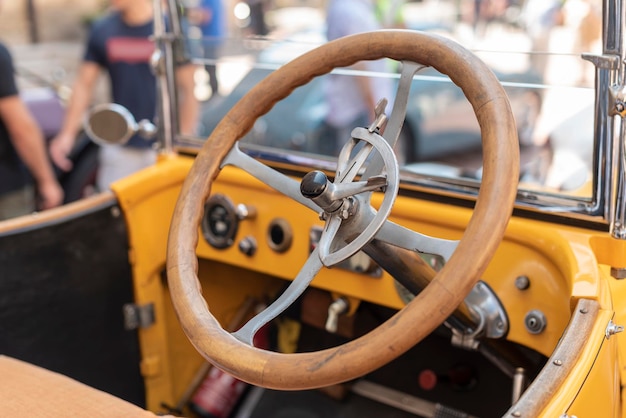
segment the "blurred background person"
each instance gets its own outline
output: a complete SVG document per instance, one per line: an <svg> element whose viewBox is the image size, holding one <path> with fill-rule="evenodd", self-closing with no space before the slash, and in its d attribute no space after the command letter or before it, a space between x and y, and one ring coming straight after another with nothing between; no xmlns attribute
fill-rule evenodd
<svg viewBox="0 0 626 418"><path fill-rule="evenodd" d="M72 169L68 156L76 140L85 112L91 103L94 90L102 70L108 72L112 101L128 109L138 121L144 119L153 120L156 112L156 79L149 64L155 45L151 38L154 30L152 0L110 0L111 12L93 24L89 35L83 60L80 66L61 131L50 143L51 158L62 171ZM102 145L100 149L98 173L96 183L100 191L107 190L112 182L129 175L156 162L156 151L153 146L154 142L135 135L124 145ZM179 67L177 71L177 81L179 86L180 130L183 134L193 134L197 122L198 106L193 94L195 65L187 64Z"/></svg>
<svg viewBox="0 0 626 418"><path fill-rule="evenodd" d="M567 24L575 28L575 42L573 46L573 51L575 54L588 53L600 54L602 48L601 44L602 30L602 3L598 0L568 0L565 4L564 10ZM589 62L581 60L580 65L580 74L578 82L580 85L587 86L592 85L594 79L595 69Z"/></svg>
<svg viewBox="0 0 626 418"><path fill-rule="evenodd" d="M374 119L375 106L381 98L385 98L392 104L393 85L390 78L382 76L373 77L358 75L349 75L331 74L327 76L324 93L328 104L328 112L324 122L321 137L323 152L330 155L338 155L341 148L351 136L351 131L356 127L367 127ZM327 39L331 41L349 35L381 29L381 24L376 15L373 0L330 0L327 9ZM385 60L361 61L352 66L351 69L378 73L387 73L387 68Z"/></svg>
<svg viewBox="0 0 626 418"><path fill-rule="evenodd" d="M378 19L381 24L382 28L406 29L406 25L404 19L403 12L404 0L375 0L375 13Z"/></svg>
<svg viewBox="0 0 626 418"><path fill-rule="evenodd" d="M265 13L269 6L267 0L245 0L245 2L248 6L250 11L250 22L248 27L251 35L260 36L265 36L269 33L269 29L267 24L265 20Z"/></svg>
<svg viewBox="0 0 626 418"><path fill-rule="evenodd" d="M187 17L190 24L199 28L202 37L201 44L203 57L207 60L204 65L204 67L209 77L209 84L212 93L210 97L219 96L219 82L217 74L217 61L220 56L220 50L224 40L226 25L222 0L200 0L196 6L189 7L187 11Z"/></svg>
<svg viewBox="0 0 626 418"><path fill-rule="evenodd" d="M13 61L8 49L0 42L0 220L31 213L37 209L50 209L63 203L63 190L57 181L46 151L46 147L43 135L35 120L18 94L18 90L15 82Z"/></svg>
<svg viewBox="0 0 626 418"><path fill-rule="evenodd" d="M563 23L563 0L527 0L524 5L522 14L524 25L531 41L530 65L533 70L543 77L547 67L549 55L551 34L554 27Z"/></svg>

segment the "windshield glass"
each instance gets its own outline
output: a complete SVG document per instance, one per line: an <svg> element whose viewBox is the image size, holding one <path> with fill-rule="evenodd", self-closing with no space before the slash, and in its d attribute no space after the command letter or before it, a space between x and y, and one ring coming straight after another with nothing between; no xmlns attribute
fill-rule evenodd
<svg viewBox="0 0 626 418"><path fill-rule="evenodd" d="M582 52L600 53L601 18L599 4L591 0L552 1L548 0L505 1L501 0L466 1L450 0L394 1L372 0L377 25L381 28L404 28L426 31L454 39L475 53L489 65L505 87L516 120L521 152L520 189L549 196L570 197L585 201L592 198L592 172L594 101L594 66L580 57ZM264 2L243 1L223 5L221 29L211 29L212 12L202 13L202 5L209 2L187 0L183 12L186 51L198 67L195 79L195 95L201 103L201 113L197 131L198 138L206 138L232 106L267 75L281 65L327 41L332 25L329 8L334 1ZM459 88L433 69L424 68L415 76L410 93L405 121L395 152L402 166L402 178L409 181L439 181L453 188L455 184L471 185L481 178L481 152L480 131L474 113ZM356 80L369 79L377 94L393 103L402 63L388 61L376 67L359 66L337 69L329 76L322 76L299 88L260 119L242 141L250 147L310 154L310 161L329 161L341 147L333 139L342 123L353 128L355 123L365 126L372 121L359 116L355 100L345 88Z"/></svg>

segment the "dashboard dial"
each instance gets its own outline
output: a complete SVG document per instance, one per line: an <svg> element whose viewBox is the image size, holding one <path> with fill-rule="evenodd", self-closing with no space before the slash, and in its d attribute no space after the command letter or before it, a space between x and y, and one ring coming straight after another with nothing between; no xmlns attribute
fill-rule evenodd
<svg viewBox="0 0 626 418"><path fill-rule="evenodd" d="M209 244L216 248L221 249L227 248L234 244L238 227L239 219L235 206L229 198L221 194L217 194L210 197L207 201L204 208L204 214L201 226L204 237Z"/></svg>

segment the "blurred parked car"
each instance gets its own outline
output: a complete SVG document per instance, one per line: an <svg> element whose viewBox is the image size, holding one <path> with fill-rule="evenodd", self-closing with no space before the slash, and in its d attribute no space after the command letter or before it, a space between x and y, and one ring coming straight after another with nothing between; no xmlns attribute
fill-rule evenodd
<svg viewBox="0 0 626 418"><path fill-rule="evenodd" d="M413 82L405 122L401 133L398 156L403 163L426 161L481 148L480 130L473 112L460 89L434 69L428 68L419 71ZM322 130L323 122L328 111L323 92L324 77L317 77L284 100L276 104L270 112L258 119L252 130L243 138L245 142L291 150L297 150L329 155L331 151L326 150ZM300 33L288 39L274 43L260 53L257 62L228 96L222 99L208 101L203 108L200 134L207 137L231 107L258 83L280 65L325 41L318 29ZM541 109L542 102L541 77L530 71L514 73L495 72L497 76L505 85L517 124L520 143L524 145L532 144L535 125Z"/></svg>

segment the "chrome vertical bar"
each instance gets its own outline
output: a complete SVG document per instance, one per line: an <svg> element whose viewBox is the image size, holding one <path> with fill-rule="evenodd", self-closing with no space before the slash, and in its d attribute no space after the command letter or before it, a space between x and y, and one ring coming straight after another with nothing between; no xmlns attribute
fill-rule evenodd
<svg viewBox="0 0 626 418"><path fill-rule="evenodd" d="M616 180L619 176L616 171L618 141L615 132L615 121L611 96L616 86L622 84L622 64L624 56L623 44L624 28L624 8L621 0L603 0L603 12L602 55L583 54L582 58L591 62L596 67L595 86L596 95L595 100L594 131L593 186L594 195L593 204L589 209L590 214L602 216L611 226L612 232L615 219L617 198L618 191L621 187Z"/></svg>
<svg viewBox="0 0 626 418"><path fill-rule="evenodd" d="M624 5L622 0L605 0L603 15L603 48L606 55L612 55L616 57L615 68L611 71L609 91L605 97L608 102L608 114L611 118L610 125L607 129L608 137L606 152L608 166L605 173L610 174L609 217L608 215L611 236L618 239L626 239L626 165L624 161L626 154L624 146L624 118L626 114L624 110L624 100L626 89L624 77L624 49L623 40L625 29Z"/></svg>
<svg viewBox="0 0 626 418"><path fill-rule="evenodd" d="M176 63L173 43L182 36L176 0L154 0L154 37L156 48L152 58L152 67L156 77L158 99L157 122L159 127L158 132L160 153L172 153L174 137L178 129L178 116L175 85L175 67Z"/></svg>
<svg viewBox="0 0 626 418"><path fill-rule="evenodd" d="M616 126L614 126L614 154L615 196L610 227L611 234L614 238L621 239L626 239L626 166L625 161L626 155L626 151L624 147L624 136L626 133L626 125L623 118L614 118L614 122Z"/></svg>

